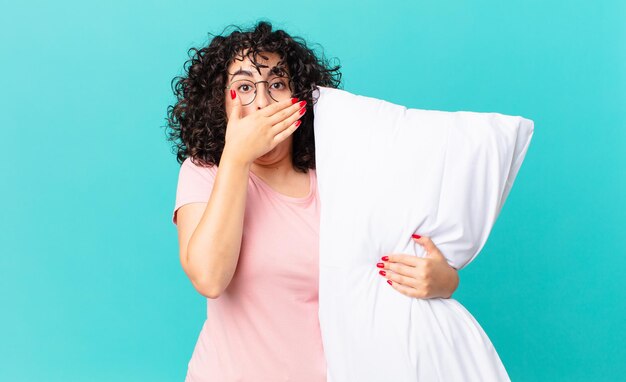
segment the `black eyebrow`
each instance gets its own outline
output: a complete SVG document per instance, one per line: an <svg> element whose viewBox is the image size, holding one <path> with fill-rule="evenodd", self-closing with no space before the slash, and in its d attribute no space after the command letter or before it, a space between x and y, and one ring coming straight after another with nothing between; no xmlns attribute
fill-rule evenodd
<svg viewBox="0 0 626 382"><path fill-rule="evenodd" d="M238 75L244 75L248 76L253 77L252 73L251 72L247 70L240 69L231 75L234 77Z"/></svg>
<svg viewBox="0 0 626 382"><path fill-rule="evenodd" d="M268 73L268 77L273 75L276 76L281 76L285 74L284 67L280 66L273 66ZM231 79L238 75L243 75L251 77L253 77L253 75L251 71L240 68L241 69L239 69L233 73Z"/></svg>

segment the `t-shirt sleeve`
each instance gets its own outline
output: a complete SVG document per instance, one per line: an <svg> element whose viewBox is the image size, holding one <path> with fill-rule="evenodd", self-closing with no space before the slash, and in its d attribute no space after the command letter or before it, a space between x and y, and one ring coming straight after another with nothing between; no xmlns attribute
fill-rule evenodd
<svg viewBox="0 0 626 382"><path fill-rule="evenodd" d="M177 224L177 211L182 205L195 202L202 202L207 203L209 199L217 172L217 166L204 167L199 164L194 164L190 158L186 158L180 167L174 209L172 215L172 220L173 224Z"/></svg>

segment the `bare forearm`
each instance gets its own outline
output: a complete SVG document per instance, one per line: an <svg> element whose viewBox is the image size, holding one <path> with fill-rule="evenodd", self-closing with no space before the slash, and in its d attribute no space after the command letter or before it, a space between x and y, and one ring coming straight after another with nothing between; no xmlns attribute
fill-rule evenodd
<svg viewBox="0 0 626 382"><path fill-rule="evenodd" d="M203 294L211 298L217 298L229 284L234 274L240 253L249 174L250 164L232 160L224 153L219 166L212 192L202 217L189 242L187 253L187 260L190 277L196 287Z"/></svg>

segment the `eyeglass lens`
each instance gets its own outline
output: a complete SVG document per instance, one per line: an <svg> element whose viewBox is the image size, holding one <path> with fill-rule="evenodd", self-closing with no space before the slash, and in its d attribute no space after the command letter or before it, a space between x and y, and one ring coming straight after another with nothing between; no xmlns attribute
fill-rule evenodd
<svg viewBox="0 0 626 382"><path fill-rule="evenodd" d="M233 81L230 86L231 89L235 90L243 105L246 105L253 102L256 96L258 84L264 83L268 93L273 100L277 102L284 100L291 97L292 93L291 85L289 79L285 77L276 77L266 81L260 81L255 84L255 82L245 79Z"/></svg>

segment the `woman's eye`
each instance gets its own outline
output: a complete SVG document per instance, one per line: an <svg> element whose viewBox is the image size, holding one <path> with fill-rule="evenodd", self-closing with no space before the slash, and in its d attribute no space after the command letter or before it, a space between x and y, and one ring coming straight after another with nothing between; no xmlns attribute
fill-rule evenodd
<svg viewBox="0 0 626 382"><path fill-rule="evenodd" d="M273 87L276 89L284 89L286 85L285 86L284 82L278 81L280 82L276 82L272 84L272 88Z"/></svg>
<svg viewBox="0 0 626 382"><path fill-rule="evenodd" d="M250 85L240 85L238 88L239 91L244 92L248 92L250 89L251 88Z"/></svg>

